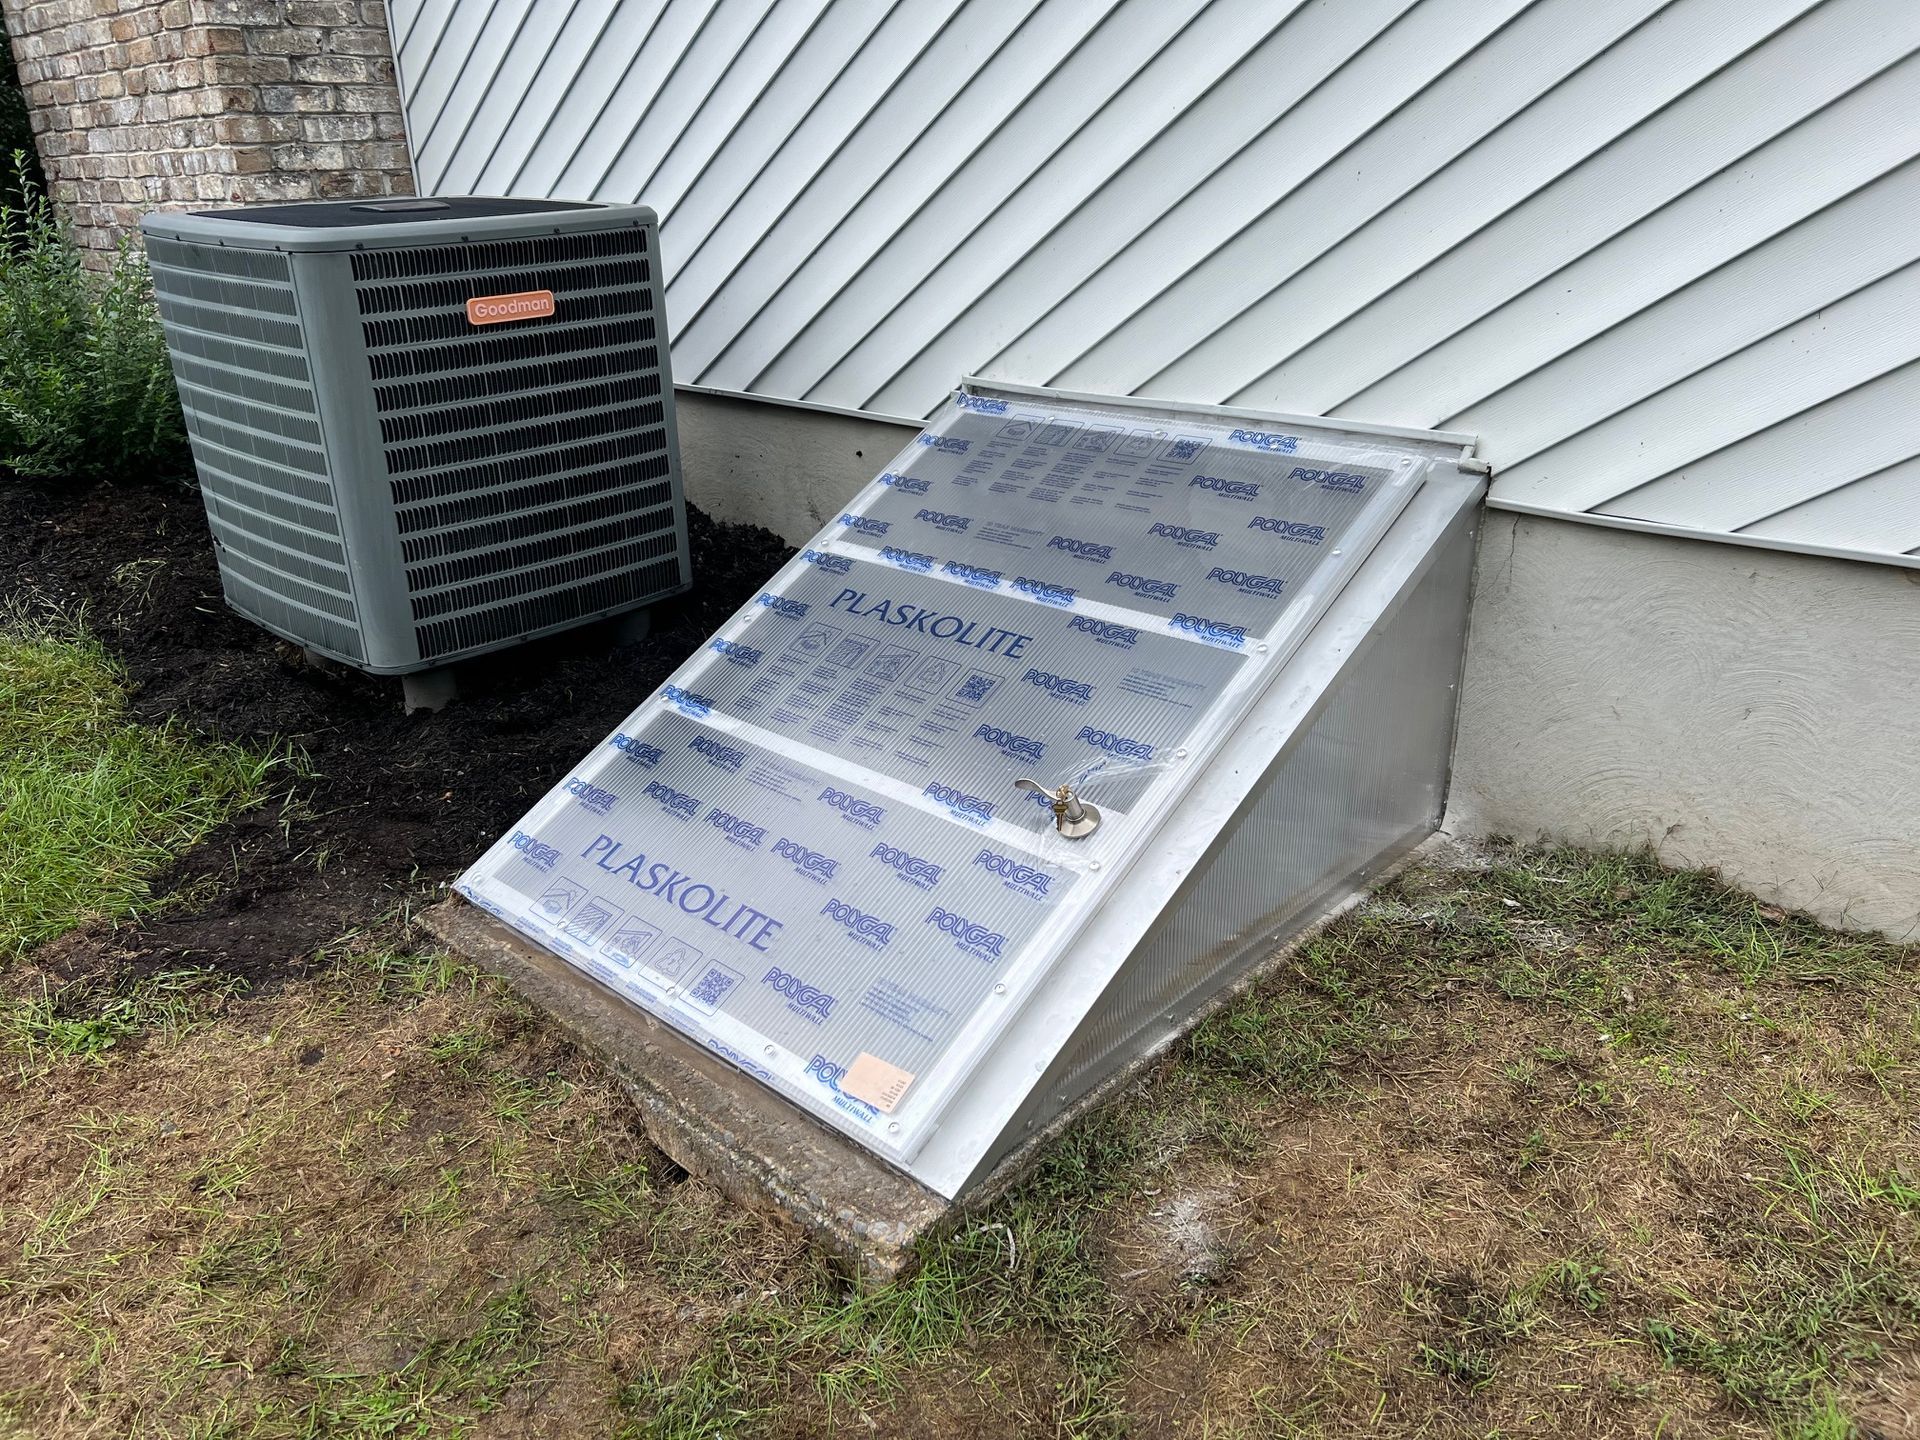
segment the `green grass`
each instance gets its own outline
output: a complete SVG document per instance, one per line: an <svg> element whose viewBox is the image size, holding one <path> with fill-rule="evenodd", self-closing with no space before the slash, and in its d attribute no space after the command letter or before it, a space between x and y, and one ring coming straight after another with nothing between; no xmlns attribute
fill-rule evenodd
<svg viewBox="0 0 1920 1440"><path fill-rule="evenodd" d="M267 778L285 755L198 740L177 727L147 727L127 719L128 679L107 652L76 625L16 613L0 618L0 961L21 956L31 947L95 918L124 916L147 897L150 878L175 854L203 838L231 814L262 799Z"/></svg>

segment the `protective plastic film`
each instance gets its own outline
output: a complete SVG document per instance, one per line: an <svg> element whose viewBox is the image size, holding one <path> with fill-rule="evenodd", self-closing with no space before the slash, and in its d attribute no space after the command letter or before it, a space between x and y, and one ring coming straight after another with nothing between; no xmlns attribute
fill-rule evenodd
<svg viewBox="0 0 1920 1440"><path fill-rule="evenodd" d="M1061 958L1184 786L1410 497L1425 461L1402 450L1209 415L963 393L792 563L460 880L466 896L778 1090L896 1159L909 1158L1011 1012ZM1047 802L1013 782L1070 783L1103 820L1084 840L1058 836Z"/></svg>

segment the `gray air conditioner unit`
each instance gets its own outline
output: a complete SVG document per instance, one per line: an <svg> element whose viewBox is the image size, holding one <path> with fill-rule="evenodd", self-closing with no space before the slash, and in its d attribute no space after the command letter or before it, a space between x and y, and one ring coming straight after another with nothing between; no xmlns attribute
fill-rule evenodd
<svg viewBox="0 0 1920 1440"><path fill-rule="evenodd" d="M449 663L650 603L688 588L690 572L654 212L644 207L523 199L425 198L279 205L147 217L141 226L228 603L243 615L317 654L371 673L409 675L409 705L444 698Z"/></svg>

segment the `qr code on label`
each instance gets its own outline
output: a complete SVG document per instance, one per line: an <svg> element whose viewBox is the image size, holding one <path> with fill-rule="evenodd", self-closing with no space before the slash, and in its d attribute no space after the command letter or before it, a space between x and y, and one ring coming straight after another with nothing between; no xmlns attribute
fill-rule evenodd
<svg viewBox="0 0 1920 1440"><path fill-rule="evenodd" d="M726 971L714 967L708 969L691 988L690 996L696 1003L716 1008L736 984L736 979Z"/></svg>

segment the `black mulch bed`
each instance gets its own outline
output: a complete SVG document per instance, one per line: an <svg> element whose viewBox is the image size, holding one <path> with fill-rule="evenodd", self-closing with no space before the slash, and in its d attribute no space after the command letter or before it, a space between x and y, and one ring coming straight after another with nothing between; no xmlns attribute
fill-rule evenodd
<svg viewBox="0 0 1920 1440"><path fill-rule="evenodd" d="M0 479L0 590L36 594L70 611L84 605L88 625L124 663L137 687L133 705L139 719L159 723L172 718L208 736L260 745L279 739L305 752L314 773L286 794L222 827L158 881L156 894L174 898L137 921L97 929L43 950L42 960L68 977L201 965L241 974L257 987L303 969L321 947L456 876L765 582L792 550L765 528L718 523L690 509L695 589L655 610L653 632L641 642L619 645L604 625L491 656L460 669L462 697L439 714L403 714L398 681L316 669L292 647L225 608L199 496L185 488L133 486L58 491Z"/></svg>

